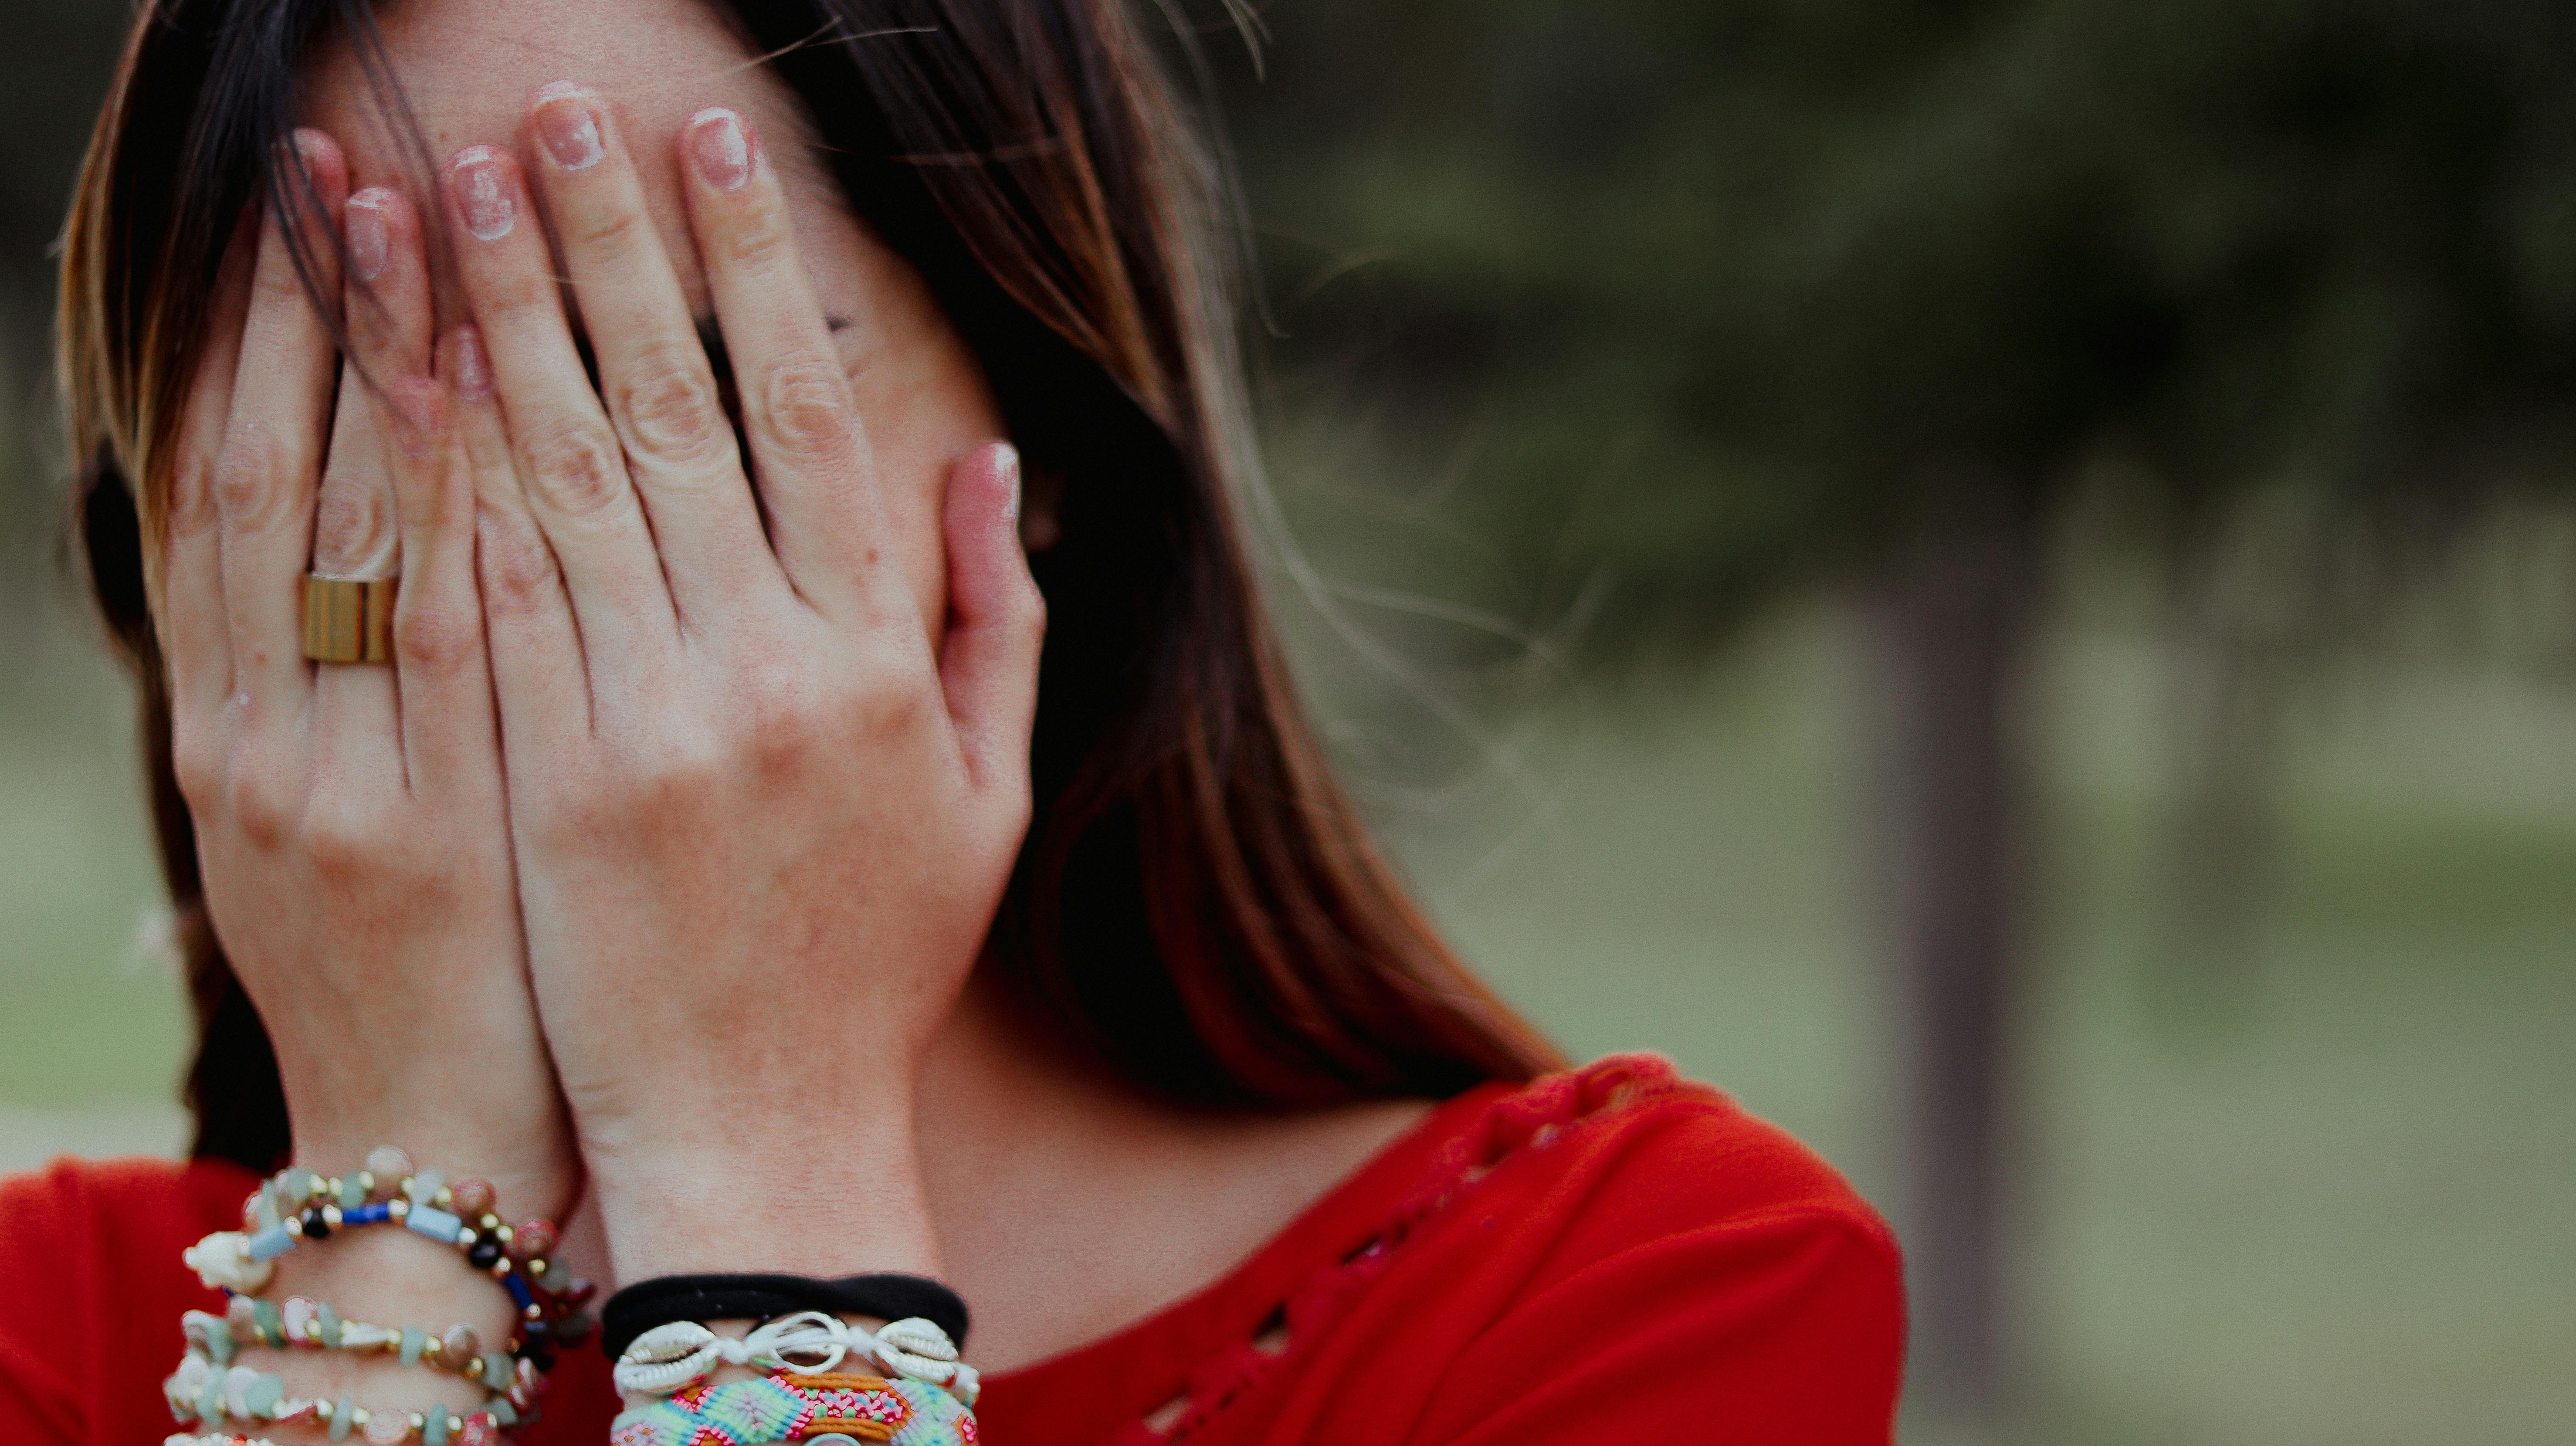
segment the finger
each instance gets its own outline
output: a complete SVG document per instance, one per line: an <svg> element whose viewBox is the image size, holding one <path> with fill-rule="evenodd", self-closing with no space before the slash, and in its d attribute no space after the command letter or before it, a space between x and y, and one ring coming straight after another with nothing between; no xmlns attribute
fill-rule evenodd
<svg viewBox="0 0 2576 1446"><path fill-rule="evenodd" d="M394 427L403 420L383 405L384 389L397 381L428 375L432 318L425 252L417 211L398 192L374 187L354 194L346 203L344 229L349 271L344 300L348 354L315 516L313 570L326 578L380 578L398 574L400 538L388 449Z"/></svg>
<svg viewBox="0 0 2576 1446"><path fill-rule="evenodd" d="M320 470L339 350L329 324L308 294L285 228L296 226L316 293L335 297L338 286L336 230L346 192L346 167L334 142L308 129L293 138L310 186L291 178L287 187L292 217L265 216L229 418L215 485L223 592L235 695L266 711L302 697L308 677L300 646L302 577L307 567L316 479Z"/></svg>
<svg viewBox="0 0 2576 1446"><path fill-rule="evenodd" d="M1017 451L1005 443L984 446L959 462L951 473L945 507L950 606L941 659L942 688L971 776L979 786L1026 785L1046 611L1019 540L1020 466Z"/></svg>
<svg viewBox="0 0 2576 1446"><path fill-rule="evenodd" d="M532 119L541 161L533 171L553 225L598 370L601 394L624 447L630 476L643 499L683 625L711 626L724 618L745 616L746 589L763 586L784 594L784 580L769 549L712 367L646 204L645 192L611 110L590 93L568 82L540 90Z"/></svg>
<svg viewBox="0 0 2576 1446"><path fill-rule="evenodd" d="M383 578L404 574L394 472L397 456L424 443L406 433L431 417L415 391L427 374L432 326L429 281L418 213L399 192L373 187L351 195L344 208L343 233L346 270L343 312L348 351L315 518L312 571L325 578ZM374 665L330 665L317 670L314 687L319 715L352 759L372 767L392 758L401 734L394 670ZM396 405L395 389L407 389L403 405ZM405 609L398 592L397 616Z"/></svg>
<svg viewBox="0 0 2576 1446"><path fill-rule="evenodd" d="M552 262L515 160L497 148L476 145L458 154L447 170L446 200L458 238L458 272L485 349L529 510L551 547L577 620L588 667L676 644L676 620L660 562L615 434L593 391L565 320Z"/></svg>
<svg viewBox="0 0 2576 1446"><path fill-rule="evenodd" d="M505 754L535 762L545 758L566 759L589 732L590 706L581 641L562 576L543 531L527 508L480 332L470 325L452 330L441 349L440 372L449 381L459 438L474 493L476 575Z"/></svg>
<svg viewBox="0 0 2576 1446"><path fill-rule="evenodd" d="M225 254L215 290L215 304L177 438L165 511L161 569L156 598L174 711L183 716L205 714L230 691L231 663L223 601L214 480L227 426L250 299L259 234L255 210L246 210L243 223Z"/></svg>
<svg viewBox="0 0 2576 1446"><path fill-rule="evenodd" d="M883 538L882 502L867 438L849 384L794 243L783 191L753 128L730 110L701 111L683 130L680 148L692 223L732 364L761 497L769 510L772 545L797 593L825 611L855 605L891 606L903 594L899 581L864 561Z"/></svg>
<svg viewBox="0 0 2576 1446"><path fill-rule="evenodd" d="M415 794L449 799L499 795L499 755L475 566L473 486L447 386L426 376L389 379L378 402L401 531L402 579L394 622L394 679L399 695L399 725L406 776Z"/></svg>

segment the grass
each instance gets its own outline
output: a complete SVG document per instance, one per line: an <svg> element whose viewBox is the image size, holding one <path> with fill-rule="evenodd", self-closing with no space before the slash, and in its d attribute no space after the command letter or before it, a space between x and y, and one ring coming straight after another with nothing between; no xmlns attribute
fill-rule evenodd
<svg viewBox="0 0 2576 1446"><path fill-rule="evenodd" d="M2014 1214L2025 1443L2376 1444L2565 1442L2576 1409L2576 1239L2566 1202L2576 1185L2576 887L2576 696L2484 675L2403 674L2319 704L2295 721L2282 761L2285 851L2271 909L2234 967L2203 978L2160 956L2155 891L2160 786L2152 653L2114 634L2054 638L2029 718L2041 749L2044 890L2016 1074L2024 1190ZM1484 762L1425 790L1400 767L1361 776L1398 853L1467 953L1579 1054L1657 1047L1813 1142L1876 1198L1889 1199L1886 1050L1865 867L1866 751L1855 724L1864 685L1849 628L1828 611L1783 620L1725 668L1691 689L1584 699L1526 718L1483 746ZM122 732L94 676L34 721L12 709L0 755L0 1134L136 1117L136 1101L166 1094L181 1038L176 986L133 948L153 890Z"/></svg>

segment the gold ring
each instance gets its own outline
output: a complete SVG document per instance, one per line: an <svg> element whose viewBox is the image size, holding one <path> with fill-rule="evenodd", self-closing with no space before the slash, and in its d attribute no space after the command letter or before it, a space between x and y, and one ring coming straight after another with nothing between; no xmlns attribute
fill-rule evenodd
<svg viewBox="0 0 2576 1446"><path fill-rule="evenodd" d="M302 647L305 658L324 663L377 663L390 661L392 627L398 579L340 579L307 574L304 594Z"/></svg>

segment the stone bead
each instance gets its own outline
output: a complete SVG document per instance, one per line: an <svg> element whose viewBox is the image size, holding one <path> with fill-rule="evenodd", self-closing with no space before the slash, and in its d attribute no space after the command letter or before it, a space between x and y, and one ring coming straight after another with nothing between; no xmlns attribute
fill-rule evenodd
<svg viewBox="0 0 2576 1446"><path fill-rule="evenodd" d="M326 1431L329 1440L338 1441L346 1439L353 1426L355 1409L354 1399L344 1396L332 1405Z"/></svg>
<svg viewBox="0 0 2576 1446"><path fill-rule="evenodd" d="M449 1446L452 1421L448 1408L443 1404L435 1404L424 1414L423 1429L424 1446Z"/></svg>
<svg viewBox="0 0 2576 1446"><path fill-rule="evenodd" d="M467 1249L466 1256L468 1262L477 1268L488 1270L502 1258L502 1247L497 1238L487 1236L477 1240Z"/></svg>
<svg viewBox="0 0 2576 1446"><path fill-rule="evenodd" d="M314 1317L314 1336L324 1348L339 1349L342 1344L342 1320L334 1308L326 1303L317 1306Z"/></svg>
<svg viewBox="0 0 2576 1446"><path fill-rule="evenodd" d="M491 1351L483 1356L481 1379L487 1389L497 1392L506 1391L511 1385L513 1378L512 1359L505 1352Z"/></svg>
<svg viewBox="0 0 2576 1446"><path fill-rule="evenodd" d="M296 1166L283 1173L284 1199L288 1209L299 1208L310 1200L321 1179L311 1170Z"/></svg>
<svg viewBox="0 0 2576 1446"><path fill-rule="evenodd" d="M492 1209L496 1198L493 1187L481 1177L468 1177L458 1181L451 1189L451 1209L457 1214L470 1220L478 1218Z"/></svg>
<svg viewBox="0 0 2576 1446"><path fill-rule="evenodd" d="M404 1224L412 1231L443 1243L451 1243L455 1241L462 1227L458 1218L447 1212L423 1205L415 1205L406 1215Z"/></svg>
<svg viewBox="0 0 2576 1446"><path fill-rule="evenodd" d="M353 1210L366 1203L368 1193L361 1174L353 1173L343 1178L335 1201L342 1210Z"/></svg>
<svg viewBox="0 0 2576 1446"><path fill-rule="evenodd" d="M412 1366L419 1364L428 1339L424 1332L415 1327L406 1327L401 1330L399 1341L399 1360L403 1366Z"/></svg>
<svg viewBox="0 0 2576 1446"><path fill-rule="evenodd" d="M391 1145L379 1145L368 1152L363 1163L364 1169L375 1177L380 1189L392 1190L402 1178L413 1173L414 1167L410 1156L401 1148Z"/></svg>
<svg viewBox="0 0 2576 1446"><path fill-rule="evenodd" d="M447 1186L442 1172L432 1170L413 1173L408 1197L414 1206L438 1207L438 1194Z"/></svg>
<svg viewBox="0 0 2576 1446"><path fill-rule="evenodd" d="M515 1227L510 1247L511 1255L522 1261L550 1259L559 1244L559 1233L552 1223L542 1219L531 1219Z"/></svg>
<svg viewBox="0 0 2576 1446"><path fill-rule="evenodd" d="M272 1418L276 1407L283 1394L283 1380L274 1374L263 1374L245 1387L242 1396L246 1416L257 1419Z"/></svg>
<svg viewBox="0 0 2576 1446"><path fill-rule="evenodd" d="M479 1334L469 1325L456 1323L447 1331L444 1337L441 1353L442 1360L459 1367L479 1356L481 1349Z"/></svg>
<svg viewBox="0 0 2576 1446"><path fill-rule="evenodd" d="M371 1412L363 1429L364 1439L374 1446L398 1446L410 1435L410 1423L407 1414L392 1410Z"/></svg>
<svg viewBox="0 0 2576 1446"><path fill-rule="evenodd" d="M454 1446L500 1446L501 1439L499 1425L493 1414L487 1411L478 1411L466 1416L454 1440Z"/></svg>
<svg viewBox="0 0 2576 1446"><path fill-rule="evenodd" d="M236 1294L227 1301L225 1315L236 1337L255 1337L257 1333L256 1300L250 1296Z"/></svg>
<svg viewBox="0 0 2576 1446"><path fill-rule="evenodd" d="M264 1299L253 1299L254 1327L261 1343L274 1347L285 1343L282 1318L275 1304Z"/></svg>

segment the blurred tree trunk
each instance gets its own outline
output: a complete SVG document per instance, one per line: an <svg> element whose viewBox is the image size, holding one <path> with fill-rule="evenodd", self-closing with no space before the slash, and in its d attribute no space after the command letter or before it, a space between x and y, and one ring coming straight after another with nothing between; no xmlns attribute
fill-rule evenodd
<svg viewBox="0 0 2576 1446"><path fill-rule="evenodd" d="M1903 1206L1912 1322L1910 1401L1952 1420L1992 1420L2000 1408L2005 1367L2003 1223L2007 1158L2006 1075L2019 934L2021 763L2011 715L2035 602L2039 532L2029 493L1987 479L1944 493L1943 512L1888 568L1871 606L1886 714L1880 736L1879 835L1898 1018Z"/></svg>

